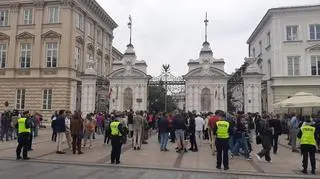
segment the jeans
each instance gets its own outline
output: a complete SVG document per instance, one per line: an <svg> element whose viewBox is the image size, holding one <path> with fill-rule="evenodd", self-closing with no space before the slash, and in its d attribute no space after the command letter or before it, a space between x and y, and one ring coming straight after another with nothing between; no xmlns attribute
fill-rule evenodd
<svg viewBox="0 0 320 179"><path fill-rule="evenodd" d="M133 143L134 147L138 147L141 148L141 144L142 132L142 126L141 128L135 129L133 132Z"/></svg>
<svg viewBox="0 0 320 179"><path fill-rule="evenodd" d="M232 153L234 149L234 144L235 142L234 137L235 136L231 135L229 137L229 148Z"/></svg>
<svg viewBox="0 0 320 179"><path fill-rule="evenodd" d="M82 141L81 136L80 134L73 134L72 137L72 149L74 154L75 154L77 149L78 153L81 153L81 139Z"/></svg>
<svg viewBox="0 0 320 179"><path fill-rule="evenodd" d="M270 153L271 147L263 144L262 142L262 145L263 149L256 155L259 155L260 158L265 157L265 160L269 162L270 160L271 162L271 158Z"/></svg>
<svg viewBox="0 0 320 179"><path fill-rule="evenodd" d="M278 140L279 136L280 135L277 134L273 135L273 153L276 154L278 149Z"/></svg>
<svg viewBox="0 0 320 179"><path fill-rule="evenodd" d="M291 132L291 147L293 151L296 150L297 150L297 136L299 129L292 129Z"/></svg>
<svg viewBox="0 0 320 179"><path fill-rule="evenodd" d="M239 155L239 150L241 146L244 151L244 154L245 158L249 158L249 153L248 148L247 141L245 137L245 133L243 133L240 138L235 138L235 144L233 150L232 154L233 153L235 155Z"/></svg>
<svg viewBox="0 0 320 179"><path fill-rule="evenodd" d="M57 151L62 152L63 150L62 142L63 138L64 132L61 132L57 133Z"/></svg>
<svg viewBox="0 0 320 179"><path fill-rule="evenodd" d="M191 145L190 149L193 150L198 150L198 149L196 141L196 137L194 132L193 131L190 135L190 145Z"/></svg>
<svg viewBox="0 0 320 179"><path fill-rule="evenodd" d="M163 132L165 133L160 133L160 149L162 149L162 150L166 149L168 141L169 135L169 133L167 132Z"/></svg>

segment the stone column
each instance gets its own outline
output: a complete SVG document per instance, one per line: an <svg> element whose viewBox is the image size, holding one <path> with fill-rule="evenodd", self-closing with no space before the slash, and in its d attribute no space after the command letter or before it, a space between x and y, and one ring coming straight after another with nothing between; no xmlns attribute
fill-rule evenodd
<svg viewBox="0 0 320 179"><path fill-rule="evenodd" d="M96 98L95 100L96 94L96 83L97 77L94 75L85 75L81 77L82 83L82 93L81 97L82 101L81 110L84 114L87 114L95 111L95 104Z"/></svg>
<svg viewBox="0 0 320 179"><path fill-rule="evenodd" d="M248 73L244 75L243 74L244 86L244 101L245 113L249 112L253 113L257 112L261 113L261 80L263 76L263 74L252 74Z"/></svg>
<svg viewBox="0 0 320 179"><path fill-rule="evenodd" d="M71 84L70 99L70 110L71 112L76 111L76 107L77 93L77 81L72 81Z"/></svg>

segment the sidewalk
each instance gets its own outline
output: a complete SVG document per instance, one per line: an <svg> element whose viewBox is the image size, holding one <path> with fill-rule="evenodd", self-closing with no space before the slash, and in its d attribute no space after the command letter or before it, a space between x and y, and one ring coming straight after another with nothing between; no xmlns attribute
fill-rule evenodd
<svg viewBox="0 0 320 179"><path fill-rule="evenodd" d="M148 140L148 144L142 145L142 149L138 151L131 148L131 140L129 139L127 143L122 146L121 166L145 168L170 169L200 171L221 172L215 168L216 164L216 157L211 155L209 144L204 144L199 148L199 152L189 152L182 154L176 153L174 149L176 145L171 143L168 144L169 152L161 152L157 140L157 135L155 135ZM230 170L227 172L240 173L244 173L248 172L252 174L259 174L263 173L268 174L289 174L300 175L301 165L301 157L299 153L292 153L290 148L283 144L285 142L285 136L280 136L280 143L277 155L271 154L272 159L272 163L261 162L255 157L255 153L259 152L262 146L253 145L252 160L248 161L241 157L236 157L230 160L229 164ZM67 144L63 143L67 153L63 155L56 154L56 143L51 141L51 133L47 134L43 134L43 139L33 145L34 151L31 151L29 156L37 161L50 162L55 162L81 164L100 164L104 165L110 163L110 159L111 145L103 145L103 135L97 135L93 149L84 148L84 155L72 154L71 150L67 149ZM13 148L5 149L0 149L0 158L15 159L15 152L16 142ZM320 164L319 159L319 154L317 154L317 164L318 168L316 171L319 176L320 173L319 168Z"/></svg>

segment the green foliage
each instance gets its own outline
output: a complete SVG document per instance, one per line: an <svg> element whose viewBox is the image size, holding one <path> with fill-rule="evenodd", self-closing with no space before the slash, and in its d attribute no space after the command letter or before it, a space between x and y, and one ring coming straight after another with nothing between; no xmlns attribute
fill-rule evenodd
<svg viewBox="0 0 320 179"><path fill-rule="evenodd" d="M149 110L151 112L161 112L165 111L165 88L161 85L157 86L149 86L148 91ZM167 98L167 111L170 112L175 110L176 108L177 110L177 106L171 96L168 95Z"/></svg>

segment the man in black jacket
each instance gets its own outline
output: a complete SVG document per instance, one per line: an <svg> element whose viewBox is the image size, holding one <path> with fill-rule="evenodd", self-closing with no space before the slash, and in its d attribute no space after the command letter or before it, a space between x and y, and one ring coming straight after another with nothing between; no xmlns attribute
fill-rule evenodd
<svg viewBox="0 0 320 179"><path fill-rule="evenodd" d="M271 128L272 126L274 130L273 137L273 153L276 154L277 154L278 146L278 139L282 132L282 128L280 118L279 120L279 116L274 115L270 116L272 117L270 121L269 119L269 124Z"/></svg>
<svg viewBox="0 0 320 179"><path fill-rule="evenodd" d="M56 124L57 140L57 152L55 153L60 154L65 154L65 152L63 150L62 143L63 135L64 135L66 130L65 125L65 112L64 110L60 110L59 113L59 115L56 120Z"/></svg>

